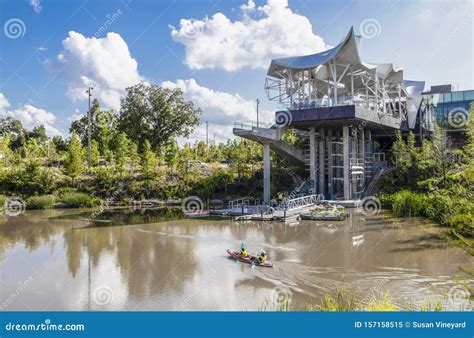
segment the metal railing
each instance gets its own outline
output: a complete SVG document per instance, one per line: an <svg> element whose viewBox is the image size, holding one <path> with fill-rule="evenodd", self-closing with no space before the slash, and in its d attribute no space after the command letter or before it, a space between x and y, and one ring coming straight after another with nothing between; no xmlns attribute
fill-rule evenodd
<svg viewBox="0 0 474 338"><path fill-rule="evenodd" d="M285 210L289 210L308 206L312 205L321 201L325 198L323 194L312 194L314 195L309 195L283 201L281 208L281 209Z"/></svg>
<svg viewBox="0 0 474 338"><path fill-rule="evenodd" d="M260 122L259 120L258 124L256 121L245 121L241 122L235 122L234 125L234 129L251 130L254 128L268 128L272 127L274 123L268 122Z"/></svg>

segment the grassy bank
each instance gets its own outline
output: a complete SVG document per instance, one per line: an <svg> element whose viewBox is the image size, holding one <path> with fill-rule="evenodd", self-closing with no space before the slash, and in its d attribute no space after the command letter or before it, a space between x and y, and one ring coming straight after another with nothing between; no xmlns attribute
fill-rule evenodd
<svg viewBox="0 0 474 338"><path fill-rule="evenodd" d="M368 299L341 289L337 289L335 295L328 293L324 294L322 298L318 301L311 300L305 305L301 307L295 307L287 297L282 297L275 303L271 304L267 302L259 309L263 311L307 311L334 312L363 311L376 312L405 311L445 311L442 304L441 300L427 301L418 306L411 304L406 304L401 308L395 304L387 293L378 298L373 296Z"/></svg>

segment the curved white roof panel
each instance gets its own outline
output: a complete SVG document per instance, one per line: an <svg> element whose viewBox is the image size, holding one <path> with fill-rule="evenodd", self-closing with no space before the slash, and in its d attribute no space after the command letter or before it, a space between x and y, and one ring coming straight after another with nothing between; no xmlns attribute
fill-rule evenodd
<svg viewBox="0 0 474 338"><path fill-rule="evenodd" d="M309 55L280 58L272 60L267 74L272 77L282 79L287 77L288 72L319 68L315 72L315 78L322 78L326 76L327 71L325 67L330 61L334 60L338 63L345 64L351 64L354 70L376 71L377 76L381 79L400 84L403 80L403 70L395 68L392 63L376 64L371 64L362 61L359 52L361 41L361 37L354 34L354 30L352 27L346 36L339 44L332 48L323 52ZM318 76L316 73L323 73Z"/></svg>
<svg viewBox="0 0 474 338"><path fill-rule="evenodd" d="M272 60L268 71L268 75L277 78L283 78L279 73L288 69L293 69L300 70L316 68L318 66L326 64L331 60L337 57L345 60L353 64L362 64L359 54L358 48L360 37L355 36L353 28L352 28L340 44L326 51L310 55L300 56L281 58Z"/></svg>

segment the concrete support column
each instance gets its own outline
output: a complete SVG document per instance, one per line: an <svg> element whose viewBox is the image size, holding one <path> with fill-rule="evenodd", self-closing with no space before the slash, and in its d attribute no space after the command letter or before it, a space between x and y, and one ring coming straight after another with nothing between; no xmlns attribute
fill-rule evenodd
<svg viewBox="0 0 474 338"><path fill-rule="evenodd" d="M328 166L328 198L332 200L333 198L334 193L333 178L334 173L333 168L333 160L334 160L332 155L333 151L333 143L332 145L333 137L333 131L328 129L327 134L328 134L327 141Z"/></svg>
<svg viewBox="0 0 474 338"><path fill-rule="evenodd" d="M358 133L356 128L352 128L351 148L352 162L352 166L357 165L358 153ZM352 198L355 198L357 189L357 185L356 176L352 175L352 172L350 177L351 181L352 194Z"/></svg>
<svg viewBox="0 0 474 338"><path fill-rule="evenodd" d="M372 139L371 130L369 129L368 128L366 132L367 138L369 145L368 149L365 151L368 151L371 157L373 154L373 150Z"/></svg>
<svg viewBox="0 0 474 338"><path fill-rule="evenodd" d="M315 134L315 128L309 128L309 132L310 154L309 165L310 175L311 187L315 193L316 189L316 155Z"/></svg>
<svg viewBox="0 0 474 338"><path fill-rule="evenodd" d="M349 166L349 150L350 142L349 127L347 126L343 126L343 164L344 168L343 169L344 195L344 199L347 200L351 199L350 185Z"/></svg>
<svg viewBox="0 0 474 338"><path fill-rule="evenodd" d="M263 146L263 159L264 165L263 176L263 181L264 185L263 190L263 199L264 203L266 203L270 201L270 169L271 165L270 156L270 146L268 143L264 143Z"/></svg>
<svg viewBox="0 0 474 338"><path fill-rule="evenodd" d="M322 127L319 130L319 193L324 195L325 191L325 139L325 131Z"/></svg>
<svg viewBox="0 0 474 338"><path fill-rule="evenodd" d="M359 150L359 156L362 160L362 165L364 169L364 174L362 177L363 181L362 182L363 185L365 185L365 175L366 171L365 158L365 131L363 127L359 132L358 134L359 138L358 143L359 141L359 147L358 152Z"/></svg>

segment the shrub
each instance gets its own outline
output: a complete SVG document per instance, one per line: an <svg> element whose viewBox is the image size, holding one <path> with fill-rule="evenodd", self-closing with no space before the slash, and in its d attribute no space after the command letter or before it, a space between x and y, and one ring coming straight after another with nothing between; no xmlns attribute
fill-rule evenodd
<svg viewBox="0 0 474 338"><path fill-rule="evenodd" d="M395 311L399 310L397 308L392 302L387 294L385 294L382 300L378 300L374 298L370 300L369 304L367 306L366 311L377 312L382 312Z"/></svg>
<svg viewBox="0 0 474 338"><path fill-rule="evenodd" d="M66 204L67 207L76 208L80 208L93 207L99 205L101 199L85 194L86 193L72 192L66 192L60 197L60 201L65 204Z"/></svg>
<svg viewBox="0 0 474 338"><path fill-rule="evenodd" d="M423 216L424 212L426 199L424 195L416 193L407 190L403 190L393 194L393 200L392 204L394 213L400 217L412 217Z"/></svg>
<svg viewBox="0 0 474 338"><path fill-rule="evenodd" d="M53 207L55 203L55 197L52 195L44 195L40 196L33 196L27 199L26 203L27 209L49 209Z"/></svg>

